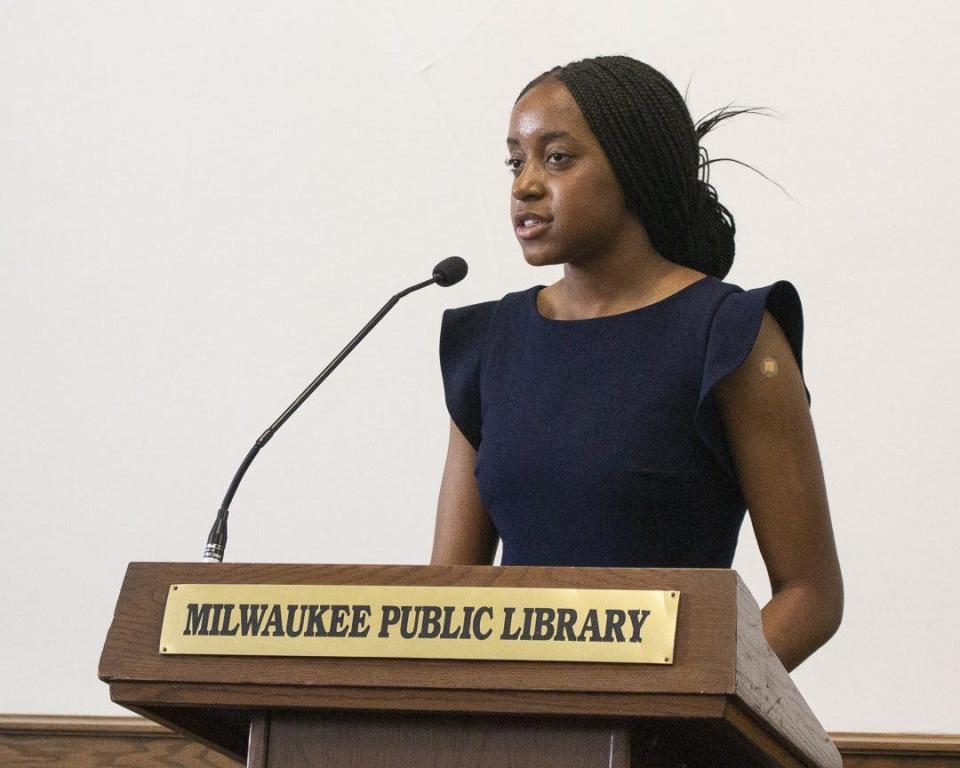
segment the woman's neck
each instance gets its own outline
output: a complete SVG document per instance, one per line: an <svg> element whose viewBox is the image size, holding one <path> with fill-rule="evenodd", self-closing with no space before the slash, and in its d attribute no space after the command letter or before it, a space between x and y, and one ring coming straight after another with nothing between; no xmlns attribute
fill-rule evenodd
<svg viewBox="0 0 960 768"><path fill-rule="evenodd" d="M564 264L564 277L538 294L538 307L544 316L560 320L572 320L599 317L635 310L663 299L704 276L701 272L679 265L664 258L651 248L648 252L627 254L584 264Z"/></svg>

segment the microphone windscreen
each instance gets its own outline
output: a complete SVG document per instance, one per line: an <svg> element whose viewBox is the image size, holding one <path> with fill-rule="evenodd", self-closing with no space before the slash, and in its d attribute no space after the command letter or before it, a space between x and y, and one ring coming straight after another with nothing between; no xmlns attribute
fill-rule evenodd
<svg viewBox="0 0 960 768"><path fill-rule="evenodd" d="M453 256L445 259L435 266L433 272L433 276L437 284L443 287L447 287L461 281L466 275L468 271L468 266L465 260L460 257Z"/></svg>

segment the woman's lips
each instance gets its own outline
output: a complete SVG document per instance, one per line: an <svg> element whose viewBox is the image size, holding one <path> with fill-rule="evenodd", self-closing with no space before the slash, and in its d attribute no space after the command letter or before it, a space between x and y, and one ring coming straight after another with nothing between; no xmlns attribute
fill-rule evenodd
<svg viewBox="0 0 960 768"><path fill-rule="evenodd" d="M532 216L518 216L515 225L515 233L518 238L524 240L534 239L541 236L549 226L551 222L540 217Z"/></svg>

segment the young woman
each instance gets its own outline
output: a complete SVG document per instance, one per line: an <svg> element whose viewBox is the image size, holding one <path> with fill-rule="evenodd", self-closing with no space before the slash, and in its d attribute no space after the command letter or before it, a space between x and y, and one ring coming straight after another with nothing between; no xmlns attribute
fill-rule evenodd
<svg viewBox="0 0 960 768"><path fill-rule="evenodd" d="M432 562L436 564L491 564L499 539L503 542L502 564L649 567L731 567L742 518L748 508L774 593L762 612L765 636L788 670L792 669L836 632L842 614L843 590L819 456L801 367L802 311L796 289L786 280L748 291L723 281L733 261L735 222L707 180L708 162L701 162L700 139L730 111L694 126L682 97L664 75L640 61L619 56L583 60L545 72L522 91L510 116L507 165L512 173L511 218L526 261L533 265L563 264L563 279L488 302L445 312L441 332L441 367L451 420L449 446L439 498Z"/></svg>

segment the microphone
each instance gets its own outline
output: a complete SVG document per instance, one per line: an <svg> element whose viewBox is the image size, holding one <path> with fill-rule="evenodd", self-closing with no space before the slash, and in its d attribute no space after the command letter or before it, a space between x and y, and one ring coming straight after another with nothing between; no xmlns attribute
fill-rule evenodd
<svg viewBox="0 0 960 768"><path fill-rule="evenodd" d="M443 287L448 287L461 281L466 275L468 271L468 266L464 259L455 256L445 259L437 264L433 271L433 277L437 284Z"/></svg>
<svg viewBox="0 0 960 768"><path fill-rule="evenodd" d="M203 557L203 562L222 562L226 544L229 507L244 475L255 457L279 429L332 372L399 300L410 293L433 284L446 287L456 284L464 278L468 271L468 265L462 258L454 256L445 259L434 267L432 279L414 285L394 295L274 422L258 438L241 463L226 493L208 538Z"/></svg>

